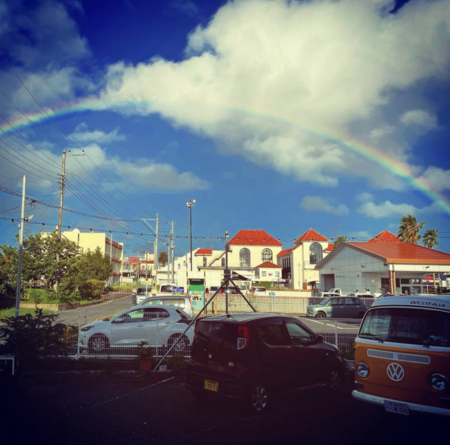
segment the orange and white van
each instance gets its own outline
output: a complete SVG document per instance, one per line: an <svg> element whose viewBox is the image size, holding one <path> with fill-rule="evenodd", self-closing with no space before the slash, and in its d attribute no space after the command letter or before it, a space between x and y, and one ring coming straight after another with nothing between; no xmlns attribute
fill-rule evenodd
<svg viewBox="0 0 450 445"><path fill-rule="evenodd" d="M450 416L450 295L442 296L417 295L415 296L398 296L378 298L364 316L355 344L355 390L351 393L355 399L382 406L387 411L407 415L414 411Z"/></svg>

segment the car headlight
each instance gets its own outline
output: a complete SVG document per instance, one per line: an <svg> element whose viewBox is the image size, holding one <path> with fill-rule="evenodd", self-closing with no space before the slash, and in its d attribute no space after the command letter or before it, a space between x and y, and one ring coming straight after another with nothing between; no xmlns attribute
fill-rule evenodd
<svg viewBox="0 0 450 445"><path fill-rule="evenodd" d="M359 376L363 377L361 378L366 378L369 376L370 372L369 366L365 363L363 362L359 362L356 369Z"/></svg>
<svg viewBox="0 0 450 445"><path fill-rule="evenodd" d="M441 374L436 373L431 375L431 379L430 381L431 385L435 390L442 391L446 390L448 387L448 380L445 376Z"/></svg>
<svg viewBox="0 0 450 445"><path fill-rule="evenodd" d="M89 326L86 326L81 328L81 331L84 332L88 331L94 327L93 325Z"/></svg>

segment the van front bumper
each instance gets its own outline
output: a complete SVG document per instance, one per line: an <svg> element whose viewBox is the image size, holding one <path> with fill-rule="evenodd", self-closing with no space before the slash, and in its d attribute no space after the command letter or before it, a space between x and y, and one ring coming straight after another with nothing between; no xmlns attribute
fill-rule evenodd
<svg viewBox="0 0 450 445"><path fill-rule="evenodd" d="M450 417L450 409L436 407L432 406L417 404L409 402L405 402L401 400L391 399L363 393L353 389L352 394L353 398L359 401L365 402L384 407L384 402L387 401L399 403L403 403L407 405L409 410L412 411L425 413L438 415Z"/></svg>

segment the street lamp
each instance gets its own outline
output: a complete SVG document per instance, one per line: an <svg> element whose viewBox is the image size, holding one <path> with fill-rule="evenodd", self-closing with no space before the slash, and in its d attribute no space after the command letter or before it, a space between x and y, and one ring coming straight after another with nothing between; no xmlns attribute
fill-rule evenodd
<svg viewBox="0 0 450 445"><path fill-rule="evenodd" d="M193 199L187 202L187 207L189 208L190 218L190 269L192 273L192 208L197 200Z"/></svg>

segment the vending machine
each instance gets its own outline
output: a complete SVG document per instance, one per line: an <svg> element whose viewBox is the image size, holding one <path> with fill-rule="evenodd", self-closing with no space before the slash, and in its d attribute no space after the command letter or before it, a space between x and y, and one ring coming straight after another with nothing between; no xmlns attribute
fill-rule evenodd
<svg viewBox="0 0 450 445"><path fill-rule="evenodd" d="M191 278L193 279L188 279L189 293L191 300L193 311L194 317L203 309L205 302L205 280L202 278Z"/></svg>

